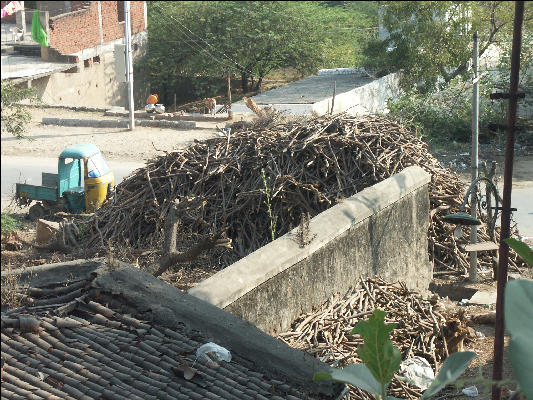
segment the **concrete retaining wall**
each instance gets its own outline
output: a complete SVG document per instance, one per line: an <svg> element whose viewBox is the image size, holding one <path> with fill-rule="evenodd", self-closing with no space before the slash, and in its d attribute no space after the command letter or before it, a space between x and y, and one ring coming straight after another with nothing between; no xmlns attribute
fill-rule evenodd
<svg viewBox="0 0 533 400"><path fill-rule="evenodd" d="M345 111L350 115L356 116L369 114L386 111L388 99L399 96L399 73L393 73L373 81L365 85L344 93L339 94L335 97L333 114L337 114ZM324 115L328 113L331 108L332 98L330 97L319 102L313 104L312 109L313 114L318 115Z"/></svg>
<svg viewBox="0 0 533 400"><path fill-rule="evenodd" d="M420 167L412 166L386 180L360 192L318 215L310 221L310 237L316 235L310 244L302 248L297 242L296 229L270 243L190 289L189 293L251 322L267 333L276 333L287 329L296 317L317 307L335 292L344 292L354 285L361 276L380 276L391 281L402 280L410 287L424 292L428 287L433 274L427 251L427 231L429 224L429 207L428 184L431 177Z"/></svg>

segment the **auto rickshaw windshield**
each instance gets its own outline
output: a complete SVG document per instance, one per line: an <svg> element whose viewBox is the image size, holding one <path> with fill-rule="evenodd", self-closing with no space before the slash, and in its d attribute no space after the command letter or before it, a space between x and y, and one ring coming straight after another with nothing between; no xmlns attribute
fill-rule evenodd
<svg viewBox="0 0 533 400"><path fill-rule="evenodd" d="M87 161L87 176L90 178L95 178L100 177L108 173L110 170L108 166L101 153L97 153L89 158Z"/></svg>

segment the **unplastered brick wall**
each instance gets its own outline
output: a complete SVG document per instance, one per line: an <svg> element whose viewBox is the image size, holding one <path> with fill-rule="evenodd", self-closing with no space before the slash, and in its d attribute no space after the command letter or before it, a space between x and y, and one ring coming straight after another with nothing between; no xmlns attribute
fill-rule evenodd
<svg viewBox="0 0 533 400"><path fill-rule="evenodd" d="M62 54L72 54L101 44L99 17L97 1L91 1L87 8L82 9L50 18L50 46ZM103 39L104 43L124 37L124 22L120 23L119 18L118 7L123 7L123 2L109 1L101 1ZM145 30L144 15L144 1L135 1L131 3L132 35Z"/></svg>
<svg viewBox="0 0 533 400"><path fill-rule="evenodd" d="M124 22L119 22L118 15L119 17L118 7L124 8L124 1L101 1L102 11L102 18L104 42L108 42L120 38L124 37ZM130 1L130 7L132 23L132 34L140 32L146 29L144 21L144 1Z"/></svg>
<svg viewBox="0 0 533 400"><path fill-rule="evenodd" d="M50 38L49 39L50 46L62 54L72 54L85 48L89 48L100 44L99 23L98 9L97 2L91 2L88 8L66 13L50 18L49 27Z"/></svg>

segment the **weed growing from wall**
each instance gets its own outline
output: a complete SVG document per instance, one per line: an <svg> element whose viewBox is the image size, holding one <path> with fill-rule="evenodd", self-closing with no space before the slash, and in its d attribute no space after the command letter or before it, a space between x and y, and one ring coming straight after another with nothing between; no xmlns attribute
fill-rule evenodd
<svg viewBox="0 0 533 400"><path fill-rule="evenodd" d="M271 191L268 186L268 182L265 173L264 169L261 170L264 187L262 190L266 197L265 203L267 207L267 210L270 222L270 228L272 240L273 241L275 240L277 217L278 216L274 216L272 212L271 199L272 201L271 195Z"/></svg>

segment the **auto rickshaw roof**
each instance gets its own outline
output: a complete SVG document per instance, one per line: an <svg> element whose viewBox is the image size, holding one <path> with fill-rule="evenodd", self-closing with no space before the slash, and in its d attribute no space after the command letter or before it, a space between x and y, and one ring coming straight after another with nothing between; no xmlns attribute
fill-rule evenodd
<svg viewBox="0 0 533 400"><path fill-rule="evenodd" d="M62 151L59 157L62 158L82 158L89 157L100 152L97 146L93 144L81 143L83 144L78 144L71 146L67 148Z"/></svg>

